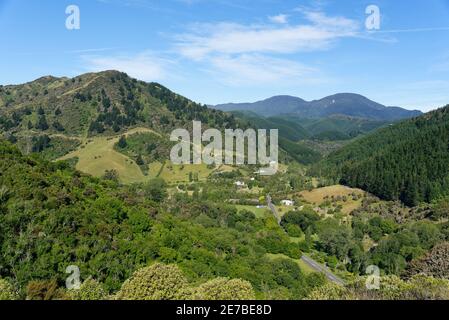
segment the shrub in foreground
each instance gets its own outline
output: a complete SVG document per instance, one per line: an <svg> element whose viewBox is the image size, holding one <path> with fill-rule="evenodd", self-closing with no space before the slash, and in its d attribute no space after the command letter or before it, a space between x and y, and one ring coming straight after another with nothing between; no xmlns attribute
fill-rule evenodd
<svg viewBox="0 0 449 320"><path fill-rule="evenodd" d="M13 286L7 281L3 279L0 279L0 300L15 300L18 298L17 294L14 290Z"/></svg>
<svg viewBox="0 0 449 320"><path fill-rule="evenodd" d="M137 270L131 277L131 278L125 281L120 291L117 293L116 298L120 300L176 300L185 299L185 290L188 285L188 282L178 267L174 265L167 265L156 263L151 266Z"/></svg>
<svg viewBox="0 0 449 320"><path fill-rule="evenodd" d="M218 278L209 281L201 285L194 291L193 298L195 300L255 300L255 294L251 284L247 281L239 279Z"/></svg>

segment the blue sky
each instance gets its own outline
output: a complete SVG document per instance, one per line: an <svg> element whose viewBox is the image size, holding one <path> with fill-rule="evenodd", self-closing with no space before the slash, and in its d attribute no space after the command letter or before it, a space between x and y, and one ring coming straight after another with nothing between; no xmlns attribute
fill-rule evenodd
<svg viewBox="0 0 449 320"><path fill-rule="evenodd" d="M395 105L427 111L449 103L449 0L341 0L337 1L245 0L44 0L0 0L0 84L15 84L30 81L43 75L74 76L91 71L118 69L142 80L160 82L175 91L199 102L211 104L254 101L280 94L289 94L312 100L339 92L356 92L387 105ZM367 5L378 5L381 16L380 31L368 32L365 26ZM66 6L73 4L80 8L81 30L66 30Z"/></svg>

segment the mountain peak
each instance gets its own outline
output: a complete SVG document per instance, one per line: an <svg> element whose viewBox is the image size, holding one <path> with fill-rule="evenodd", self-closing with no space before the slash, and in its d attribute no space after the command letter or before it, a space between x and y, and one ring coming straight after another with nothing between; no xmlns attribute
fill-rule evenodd
<svg viewBox="0 0 449 320"><path fill-rule="evenodd" d="M272 101L287 100L300 101L304 102L306 101L301 98L289 95L278 95L264 100L265 101Z"/></svg>
<svg viewBox="0 0 449 320"><path fill-rule="evenodd" d="M148 83L131 78L125 73L114 70L109 70L96 73L86 73L73 78L58 78L50 76L46 76L25 84L0 89L0 131L15 133L37 131L50 134L64 134L73 136L115 135L137 126L146 127L161 133L170 132L173 128L186 127L196 117L216 123L220 123L235 127L235 119L230 115L210 110L156 83Z"/></svg>
<svg viewBox="0 0 449 320"><path fill-rule="evenodd" d="M362 95L354 93L338 93L318 100L314 100L309 102L297 97L284 95L282 96L275 96L255 103L231 104L218 105L214 107L223 111L250 111L263 116L272 116L290 114L305 118L325 118L334 115L339 115L372 120L389 121L394 121L414 117L423 113L419 111L411 111L397 107L388 107L373 101Z"/></svg>

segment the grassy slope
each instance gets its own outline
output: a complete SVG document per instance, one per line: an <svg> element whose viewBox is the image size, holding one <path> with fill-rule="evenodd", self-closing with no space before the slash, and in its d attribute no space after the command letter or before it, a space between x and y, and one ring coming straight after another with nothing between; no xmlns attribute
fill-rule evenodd
<svg viewBox="0 0 449 320"><path fill-rule="evenodd" d="M120 136L113 136L111 137L94 137L84 141L83 145L76 150L60 158L59 160L65 160L77 157L79 160L76 167L79 170L97 177L103 176L106 170L115 170L118 172L121 182L128 184L133 183L144 182L156 177L162 177L167 183L189 182L189 173L198 174L200 180L205 180L215 169L210 169L205 165L187 165L183 166L177 165L172 165L167 161L161 172L162 163L158 162L150 163L149 175L144 175L138 165L130 158L114 149L114 145L118 142ZM135 128L123 134L127 136L138 133L151 132L156 133L148 128ZM219 171L228 171L232 169L226 166L218 168Z"/></svg>
<svg viewBox="0 0 449 320"><path fill-rule="evenodd" d="M301 194L305 200L311 203L316 205L320 205L325 201L325 197L339 197L347 196L348 199L347 202L339 202L342 206L342 212L348 214L361 206L361 200L352 200L351 193L359 194L363 194L364 192L363 190L350 188L344 186L338 185L326 187L315 189L311 191L307 191L301 192Z"/></svg>
<svg viewBox="0 0 449 320"><path fill-rule="evenodd" d="M95 137L88 140L83 144L83 146L59 159L61 160L65 160L76 157L79 158L76 168L81 171L96 176L102 176L106 170L116 170L119 174L121 181L125 183L142 182L147 179L143 174L138 165L128 157L114 150L114 146L118 141L120 136L116 136L112 137ZM125 134L128 135L139 132L148 132L152 130L144 128L137 128L130 130Z"/></svg>

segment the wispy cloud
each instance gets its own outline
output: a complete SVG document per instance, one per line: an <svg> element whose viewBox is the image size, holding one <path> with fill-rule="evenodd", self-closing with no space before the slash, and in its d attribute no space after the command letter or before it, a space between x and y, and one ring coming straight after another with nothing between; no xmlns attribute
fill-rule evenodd
<svg viewBox="0 0 449 320"><path fill-rule="evenodd" d="M264 83L275 83L279 86L283 83L300 83L319 81L319 70L301 63L292 59L291 55L303 52L328 49L339 39L347 37L356 37L360 28L359 22L343 17L331 17L320 11L313 11L301 10L305 22L301 24L290 24L287 15L270 16L265 24L250 24L246 25L229 22L221 22L213 24L195 24L186 32L175 36L175 49L183 57L201 64L203 68L207 70L221 81L231 85L252 85Z"/></svg>
<svg viewBox="0 0 449 320"><path fill-rule="evenodd" d="M271 16L270 15L269 20L274 23L284 24L288 23L288 15L282 14L278 14L280 15Z"/></svg>
<svg viewBox="0 0 449 320"><path fill-rule="evenodd" d="M258 54L244 54L233 57L228 55L210 57L210 67L209 72L213 74L216 79L225 84L233 86L258 85L278 83L277 84L287 83L290 85L315 81L320 81L317 77L318 71L312 68L303 65L295 61L270 57Z"/></svg>
<svg viewBox="0 0 449 320"><path fill-rule="evenodd" d="M160 1L146 0L95 0L98 2L102 3L106 5L113 5L125 7L129 8L133 8L141 10L142 9L151 11L155 11L163 13L174 13L175 11L171 9L164 6Z"/></svg>
<svg viewBox="0 0 449 320"><path fill-rule="evenodd" d="M163 58L149 51L147 51L133 55L87 55L81 56L85 63L85 70L93 72L108 70L117 70L125 72L134 77L146 81L159 81L167 79L172 72L167 71L174 65L174 61L169 59Z"/></svg>
<svg viewBox="0 0 449 320"><path fill-rule="evenodd" d="M329 17L321 12L302 12L309 23L304 24L290 25L271 24L257 25L245 25L225 22L214 24L198 24L192 27L190 32L178 35L176 39L178 48L184 56L194 59L200 59L211 54L274 53L288 54L303 51L327 49L336 39L356 36L359 26L358 22L342 17Z"/></svg>
<svg viewBox="0 0 449 320"><path fill-rule="evenodd" d="M114 48L110 47L112 48L92 48L84 49L72 50L66 51L66 53L83 54L94 53L99 52L103 52L108 51L115 50L118 48Z"/></svg>
<svg viewBox="0 0 449 320"><path fill-rule="evenodd" d="M368 33L373 34L378 34L387 33L385 34L392 33L409 33L428 32L448 31L449 31L449 27L434 27L430 28L420 28L400 29L382 30L368 31Z"/></svg>

